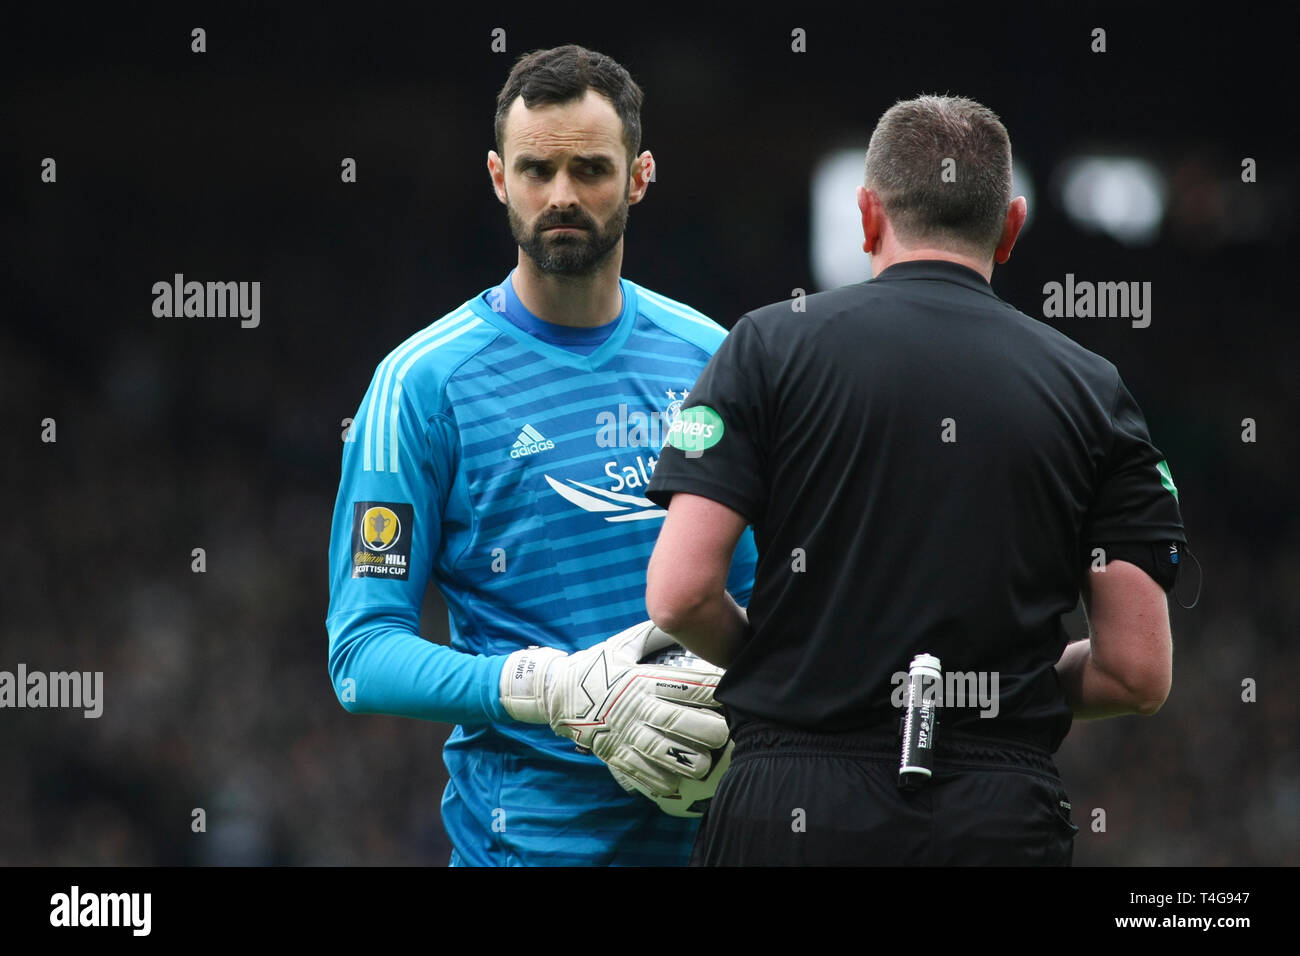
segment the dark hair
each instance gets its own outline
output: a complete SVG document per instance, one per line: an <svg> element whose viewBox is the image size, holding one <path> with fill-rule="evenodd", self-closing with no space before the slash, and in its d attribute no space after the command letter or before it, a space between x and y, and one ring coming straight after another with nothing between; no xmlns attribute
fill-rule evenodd
<svg viewBox="0 0 1300 956"><path fill-rule="evenodd" d="M534 51L523 56L515 63L498 97L495 118L495 135L497 151L504 157L503 142L506 117L516 98L522 96L525 106L531 109L541 105L566 103L581 98L589 88L601 94L611 102L622 123L623 141L628 153L629 168L639 149L641 137L640 109L644 94L624 67L609 57L576 45L567 45L550 49Z"/></svg>
<svg viewBox="0 0 1300 956"><path fill-rule="evenodd" d="M901 240L913 241L934 239L990 256L996 248L1012 196L1011 151L1008 133L996 114L976 101L961 97L926 95L897 103L883 114L872 135L866 155L865 185L879 194L886 214ZM944 177L945 170L951 170L956 178Z"/></svg>

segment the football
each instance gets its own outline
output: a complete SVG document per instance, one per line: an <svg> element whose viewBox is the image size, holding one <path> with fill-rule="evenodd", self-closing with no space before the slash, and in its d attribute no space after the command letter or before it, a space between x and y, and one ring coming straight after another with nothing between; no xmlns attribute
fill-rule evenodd
<svg viewBox="0 0 1300 956"><path fill-rule="evenodd" d="M711 752L712 766L707 776L700 780L684 778L677 793L664 797L649 797L668 815L687 818L698 818L704 814L722 778L729 767L734 743L729 739L724 746ZM639 663L676 667L710 669L714 667L678 644L644 656ZM628 785L621 780L626 790Z"/></svg>

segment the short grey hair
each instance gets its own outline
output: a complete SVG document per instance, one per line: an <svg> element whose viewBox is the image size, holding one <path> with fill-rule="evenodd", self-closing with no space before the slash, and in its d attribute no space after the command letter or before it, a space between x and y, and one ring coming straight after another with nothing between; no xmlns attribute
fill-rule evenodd
<svg viewBox="0 0 1300 956"><path fill-rule="evenodd" d="M991 257L998 243L1012 195L1011 147L1007 130L994 112L972 99L943 95L922 95L912 100L899 101L882 115L873 132L866 155L865 186L879 193L885 212L899 239L909 243L925 241Z"/></svg>

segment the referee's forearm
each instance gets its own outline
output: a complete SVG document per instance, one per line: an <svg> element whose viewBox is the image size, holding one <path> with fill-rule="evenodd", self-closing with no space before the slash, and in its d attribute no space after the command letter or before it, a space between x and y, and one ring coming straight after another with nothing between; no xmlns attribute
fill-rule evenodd
<svg viewBox="0 0 1300 956"><path fill-rule="evenodd" d="M746 611L727 592L722 591L690 607L650 607L650 613L657 626L675 638L681 645L714 665L725 669L731 662L743 641L748 624Z"/></svg>
<svg viewBox="0 0 1300 956"><path fill-rule="evenodd" d="M1090 639L1068 645L1055 667L1060 678L1067 702L1077 720L1097 719L1127 715L1151 715L1159 708L1161 701L1148 701L1140 698L1123 682L1100 667L1093 656Z"/></svg>

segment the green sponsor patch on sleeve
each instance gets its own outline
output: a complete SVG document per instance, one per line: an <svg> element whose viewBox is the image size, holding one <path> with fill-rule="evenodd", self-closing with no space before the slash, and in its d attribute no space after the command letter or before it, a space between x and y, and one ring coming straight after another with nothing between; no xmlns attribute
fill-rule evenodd
<svg viewBox="0 0 1300 956"><path fill-rule="evenodd" d="M1161 460L1156 466L1160 476L1162 486L1172 494L1177 502L1178 499L1178 491L1173 481L1169 467L1166 460Z"/></svg>
<svg viewBox="0 0 1300 956"><path fill-rule="evenodd" d="M718 413L708 406L700 405L681 410L669 429L665 444L686 452L701 452L717 444L724 434L724 424Z"/></svg>

